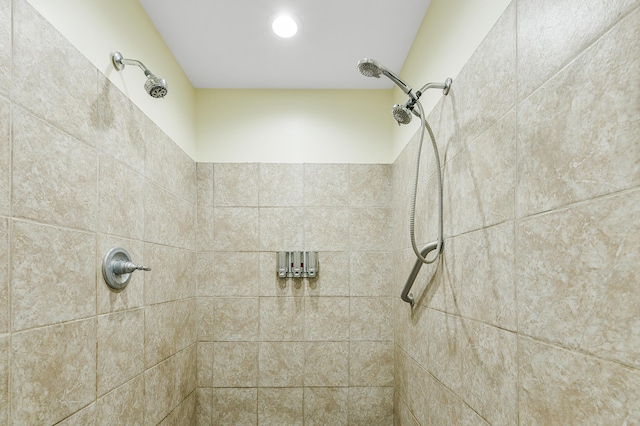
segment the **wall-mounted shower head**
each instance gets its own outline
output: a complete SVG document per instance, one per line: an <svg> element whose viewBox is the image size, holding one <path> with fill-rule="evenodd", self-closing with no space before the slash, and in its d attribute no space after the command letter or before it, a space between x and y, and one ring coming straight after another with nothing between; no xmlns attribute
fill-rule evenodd
<svg viewBox="0 0 640 426"><path fill-rule="evenodd" d="M115 68L119 71L125 68L125 64L139 66L144 72L147 77L147 81L145 83L145 89L149 95L155 98L163 98L168 93L168 86L165 80L155 75L141 62L137 60L124 58L120 52L117 51L112 54L112 62Z"/></svg>
<svg viewBox="0 0 640 426"><path fill-rule="evenodd" d="M398 125L403 124L408 124L412 121L412 116L411 112L406 105L395 104L392 109L392 114L393 118L397 121Z"/></svg>
<svg viewBox="0 0 640 426"><path fill-rule="evenodd" d="M157 76L150 72L145 71L145 75L147 75L147 80L145 83L145 89L149 95L155 98L162 98L167 95L168 89L167 84L165 80Z"/></svg>
<svg viewBox="0 0 640 426"><path fill-rule="evenodd" d="M400 124L407 124L411 122L411 113L420 118L422 117L414 108L415 104L419 104L419 97L427 90L433 88L437 88L442 89L444 96L448 94L453 80L449 77L443 84L437 83L429 83L424 86L418 91L414 93L410 87L396 75L376 61L376 60L365 58L357 62L357 67L360 73L367 77L374 77L379 78L381 73L393 81L402 91L410 97L405 105L396 104L392 109L392 117Z"/></svg>

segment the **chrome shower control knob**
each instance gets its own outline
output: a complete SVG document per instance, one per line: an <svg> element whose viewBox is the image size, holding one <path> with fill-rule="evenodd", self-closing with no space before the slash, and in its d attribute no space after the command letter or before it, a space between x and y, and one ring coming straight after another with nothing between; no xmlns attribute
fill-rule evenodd
<svg viewBox="0 0 640 426"><path fill-rule="evenodd" d="M150 271L150 267L139 265L133 263L129 254L124 248L118 247L114 247L105 254L103 261L102 269L104 280L110 288L116 291L121 291L127 286L131 279L132 273L137 270Z"/></svg>
<svg viewBox="0 0 640 426"><path fill-rule="evenodd" d="M113 271L116 275L129 274L137 270L150 271L152 268L140 265L136 265L131 262L120 260L114 260L111 265Z"/></svg>

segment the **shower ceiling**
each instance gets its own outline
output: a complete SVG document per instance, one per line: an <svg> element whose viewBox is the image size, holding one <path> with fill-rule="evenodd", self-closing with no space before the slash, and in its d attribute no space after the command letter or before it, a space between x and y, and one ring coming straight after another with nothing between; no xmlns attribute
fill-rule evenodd
<svg viewBox="0 0 640 426"><path fill-rule="evenodd" d="M174 0L139 0L195 88L314 89L357 89L392 88L392 83L387 79L363 79L355 65L363 57L375 58L396 71L401 69L431 0ZM274 14L285 11L294 14L299 24L298 34L288 39L279 38L271 31L271 20Z"/></svg>

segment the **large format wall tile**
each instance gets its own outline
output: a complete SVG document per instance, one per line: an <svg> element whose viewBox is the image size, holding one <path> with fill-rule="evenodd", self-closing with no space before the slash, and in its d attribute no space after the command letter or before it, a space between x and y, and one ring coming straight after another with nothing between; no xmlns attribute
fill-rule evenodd
<svg viewBox="0 0 640 426"><path fill-rule="evenodd" d="M392 207L392 169L391 165L383 164L349 164L349 205L352 207Z"/></svg>
<svg viewBox="0 0 640 426"><path fill-rule="evenodd" d="M304 341L304 324L305 318L304 314L305 302L303 298L299 297L260 297L260 341Z"/></svg>
<svg viewBox="0 0 640 426"><path fill-rule="evenodd" d="M138 309L129 311L100 316L97 321L97 383L98 395L101 396L130 380L144 371L144 309Z"/></svg>
<svg viewBox="0 0 640 426"><path fill-rule="evenodd" d="M145 415L145 425L156 425L169 413L174 406L173 403L176 398L176 394L175 390L176 384L176 376L175 372L176 366L176 357L174 356L146 370L144 374Z"/></svg>
<svg viewBox="0 0 640 426"><path fill-rule="evenodd" d="M116 422L129 425L144 425L144 375L139 375L132 380L117 388L97 400L96 405L96 426L108 426Z"/></svg>
<svg viewBox="0 0 640 426"><path fill-rule="evenodd" d="M26 113L21 108L13 108L13 216L26 218L57 225L91 230L95 230L97 211L97 155L95 150L65 133Z"/></svg>
<svg viewBox="0 0 640 426"><path fill-rule="evenodd" d="M470 144L448 163L443 172L444 200L443 210L446 234L455 236L459 234L513 219L514 215L516 172L516 113L511 111ZM431 195L437 193L436 178L432 177L433 186L426 189ZM429 214L431 227L435 227L436 223L435 207L433 213ZM434 198L431 203L434 207L438 201Z"/></svg>
<svg viewBox="0 0 640 426"><path fill-rule="evenodd" d="M350 337L351 341L393 341L392 312L392 301L388 298L352 297L350 300L350 319L349 323Z"/></svg>
<svg viewBox="0 0 640 426"><path fill-rule="evenodd" d="M97 78L98 72L92 64L24 0L14 0L13 5L13 99L23 107L87 144L94 146L96 142L98 114ZM62 89L52 91L52 87ZM65 66L60 66L62 60Z"/></svg>
<svg viewBox="0 0 640 426"><path fill-rule="evenodd" d="M349 425L371 426L376 425L384 426L393 424L394 409L393 402L393 387L351 387L349 390Z"/></svg>
<svg viewBox="0 0 640 426"><path fill-rule="evenodd" d="M74 414L68 417L62 421L56 424L56 426L77 426L94 425L96 422L96 404L92 403Z"/></svg>
<svg viewBox="0 0 640 426"><path fill-rule="evenodd" d="M11 349L10 337L8 334L0 335L0 421L4 424L9 424L10 393L9 386L10 368L9 361L10 347Z"/></svg>
<svg viewBox="0 0 640 426"><path fill-rule="evenodd" d="M198 252L214 250L214 222L213 179L213 164L207 163L196 163L197 194L197 232L196 239Z"/></svg>
<svg viewBox="0 0 640 426"><path fill-rule="evenodd" d="M392 273L394 265L391 253L359 252L351 252L349 259L349 270L350 296L391 296L393 292L391 281Z"/></svg>
<svg viewBox="0 0 640 426"><path fill-rule="evenodd" d="M259 166L260 179L259 194L259 205L266 207L304 206L304 164L283 164L261 163Z"/></svg>
<svg viewBox="0 0 640 426"><path fill-rule="evenodd" d="M98 78L99 92L99 124L98 147L101 152L108 155L118 162L139 173L145 173L145 144L141 131L144 114L112 83L104 76L100 74Z"/></svg>
<svg viewBox="0 0 640 426"><path fill-rule="evenodd" d="M96 325L95 318L83 321L51 326L14 334L12 338L12 371L11 394L12 419L14 424L53 424L63 419L88 404L95 399L96 379Z"/></svg>
<svg viewBox="0 0 640 426"><path fill-rule="evenodd" d="M453 156L501 118L516 104L516 2L512 2L499 19L453 83L450 91L444 102L452 104L452 119L455 123L455 136L449 140L457 145L448 146L446 151L449 159Z"/></svg>
<svg viewBox="0 0 640 426"><path fill-rule="evenodd" d="M195 205L151 183L146 183L144 205L145 240L149 242L187 249L195 250L195 229L196 217Z"/></svg>
<svg viewBox="0 0 640 426"><path fill-rule="evenodd" d="M212 413L213 417L211 425L214 426L239 425L255 425L257 421L257 397L257 389L253 388L239 389L237 388L223 389L213 389L212 402Z"/></svg>
<svg viewBox="0 0 640 426"><path fill-rule="evenodd" d="M450 280L458 286L455 290L458 312L464 316L503 328L516 331L516 305L515 234L513 221L503 224L483 229L456 237L446 246L449 271L453 274Z"/></svg>
<svg viewBox="0 0 640 426"><path fill-rule="evenodd" d="M303 248L304 234L304 208L286 208L260 208L260 250L273 252L282 251L300 250Z"/></svg>
<svg viewBox="0 0 640 426"><path fill-rule="evenodd" d="M305 339L309 341L349 341L349 298L343 297L306 297L305 302L304 314L305 316Z"/></svg>
<svg viewBox="0 0 640 426"><path fill-rule="evenodd" d="M9 308L10 304L9 295L9 290L10 286L9 279L9 222L7 219L0 217L0 334L6 333L10 331L10 312Z"/></svg>
<svg viewBox="0 0 640 426"><path fill-rule="evenodd" d="M213 387L256 387L258 380L258 343L252 342L214 342L213 365Z"/></svg>
<svg viewBox="0 0 640 426"><path fill-rule="evenodd" d="M520 424L536 424L555 425L578 424L638 424L640 420L640 374L637 370L595 358L557 348L525 338L519 338L519 367L520 387L519 392Z"/></svg>
<svg viewBox="0 0 640 426"><path fill-rule="evenodd" d="M314 387L305 389L304 398L304 425L313 426L322 426L326 425L339 426L346 426L348 423L348 388L332 387Z"/></svg>
<svg viewBox="0 0 640 426"><path fill-rule="evenodd" d="M95 238L92 234L30 223L15 221L13 227L11 268L12 280L11 287L12 327L14 331L92 316L96 314Z"/></svg>
<svg viewBox="0 0 640 426"><path fill-rule="evenodd" d="M181 426L185 424L190 425L195 424L196 406L196 393L192 392L189 396L182 401L171 413L158 424L158 426Z"/></svg>
<svg viewBox="0 0 640 426"><path fill-rule="evenodd" d="M148 179L177 196L193 204L196 203L197 188L196 171L196 163L179 147L156 125L149 118L143 117L146 125L142 127L142 133L145 144L145 174Z"/></svg>
<svg viewBox="0 0 640 426"><path fill-rule="evenodd" d="M305 342L305 365L304 385L308 387L323 386L348 386L349 364L349 342Z"/></svg>
<svg viewBox="0 0 640 426"><path fill-rule="evenodd" d="M4 100L0 100L0 215L9 216L11 212L11 143L10 104ZM2 19L2 12L0 8L0 19Z"/></svg>
<svg viewBox="0 0 640 426"><path fill-rule="evenodd" d="M145 425L157 425L195 389L196 381L196 357L195 344L180 352L168 359L145 371Z"/></svg>
<svg viewBox="0 0 640 426"><path fill-rule="evenodd" d="M347 251L349 248L349 208L310 207L305 209L304 226L305 244L310 250L319 251Z"/></svg>
<svg viewBox="0 0 640 426"><path fill-rule="evenodd" d="M213 298L213 321L212 325L214 341L257 341L259 336L259 323L260 311L258 298L243 298Z"/></svg>
<svg viewBox="0 0 640 426"><path fill-rule="evenodd" d="M461 388L461 394L466 402L493 425L510 425L517 424L517 336L513 333L472 321L463 321L463 332L459 334L462 363L461 373L464 382Z"/></svg>
<svg viewBox="0 0 640 426"><path fill-rule="evenodd" d="M636 190L612 197L600 199L568 209L532 218L521 223L517 230L518 300L519 329L521 333L585 351L640 368L640 336L634 332L640 325L640 307L637 296L637 277L640 272L640 254L636 248L640 245L640 191Z"/></svg>
<svg viewBox="0 0 640 426"><path fill-rule="evenodd" d="M133 274L144 274L144 294L146 304L152 304L166 302L195 296L196 292L196 256L195 252L169 246L153 244L144 244L144 261L146 266L150 267L151 271L137 272ZM133 259L134 263L143 261Z"/></svg>
<svg viewBox="0 0 640 426"><path fill-rule="evenodd" d="M304 384L305 362L305 342L263 342L260 344L259 363L259 379L258 384L262 387L300 387Z"/></svg>
<svg viewBox="0 0 640 426"><path fill-rule="evenodd" d="M527 96L557 72L587 46L619 20L627 11L639 4L637 0L592 0L586 4L578 0L518 0L518 89L520 98ZM605 75L601 71L598 76Z"/></svg>
<svg viewBox="0 0 640 426"><path fill-rule="evenodd" d="M196 326L195 315L197 307L195 299L189 299L149 306L145 310L145 324L144 328L145 336L145 360L147 368L195 344L196 340Z"/></svg>
<svg viewBox="0 0 640 426"><path fill-rule="evenodd" d="M341 206L349 206L349 164L304 164L304 205L316 207Z"/></svg>
<svg viewBox="0 0 640 426"><path fill-rule="evenodd" d="M350 346L349 367L349 384L353 387L381 387L393 385L393 357L394 355L392 342L351 342Z"/></svg>
<svg viewBox="0 0 640 426"><path fill-rule="evenodd" d="M385 208L351 208L349 211L349 242L351 251L376 251L383 252L387 250L390 240L390 232L389 223L391 220L391 209Z"/></svg>
<svg viewBox="0 0 640 426"><path fill-rule="evenodd" d="M542 87L520 104L518 120L518 213L520 217L640 185L640 102L640 85L628 82L640 73L640 27L637 23L640 18L640 9L628 16ZM575 8L571 8L565 13L572 13ZM608 5L612 2L595 2Z"/></svg>
<svg viewBox="0 0 640 426"><path fill-rule="evenodd" d="M255 251L259 249L260 245L259 208L243 207L216 207L214 210L214 236L213 240L215 250L228 251Z"/></svg>
<svg viewBox="0 0 640 426"><path fill-rule="evenodd" d="M260 254L256 252L217 252L213 253L199 253L197 265L198 294L205 296L242 297L258 296L260 283ZM272 264L275 268L275 253Z"/></svg>
<svg viewBox="0 0 640 426"><path fill-rule="evenodd" d="M228 164L222 163L214 164L214 186L213 190L214 198L214 206L221 207L251 207L259 205L259 165L256 163L250 163L238 164L232 163Z"/></svg>
<svg viewBox="0 0 640 426"><path fill-rule="evenodd" d="M11 0L2 0L0 3L0 94L6 97L9 97L11 86L12 42L12 29Z"/></svg>
<svg viewBox="0 0 640 426"><path fill-rule="evenodd" d="M279 426L283 425L294 426L303 426L303 388L258 388L258 424L262 426Z"/></svg>
<svg viewBox="0 0 640 426"><path fill-rule="evenodd" d="M98 195L98 231L105 234L114 235L141 240L144 236L144 192L146 187L143 177L125 166L103 155L99 155Z"/></svg>

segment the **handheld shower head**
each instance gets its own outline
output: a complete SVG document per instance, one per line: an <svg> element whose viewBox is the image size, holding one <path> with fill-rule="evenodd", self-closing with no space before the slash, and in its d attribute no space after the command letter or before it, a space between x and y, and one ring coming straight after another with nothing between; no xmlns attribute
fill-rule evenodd
<svg viewBox="0 0 640 426"><path fill-rule="evenodd" d="M394 82L403 92L413 98L415 98L412 93L412 89L401 79L395 74L373 59L365 58L357 62L357 67L360 73L367 77L372 77L379 78L380 74L384 75Z"/></svg>
<svg viewBox="0 0 640 426"><path fill-rule="evenodd" d="M372 77L379 78L381 71L381 65L377 63L377 61L370 59L365 58L357 62L357 67L359 72L363 75L367 77Z"/></svg>
<svg viewBox="0 0 640 426"><path fill-rule="evenodd" d="M155 98L163 98L168 93L168 86L165 80L155 75L141 62L137 60L124 58L120 52L117 51L112 54L112 62L115 68L119 71L125 68L125 64L132 65L136 65L142 69L147 77L147 81L145 83L145 89L149 95Z"/></svg>
<svg viewBox="0 0 640 426"><path fill-rule="evenodd" d="M376 60L365 58L357 62L357 67L360 73L367 77L372 77L379 78L380 74L384 75L394 82L402 91L410 97L407 103L403 105L397 104L392 107L392 117L400 124L407 124L411 122L411 113L422 119L421 114L414 109L415 104L419 104L419 99L426 90L433 88L443 89L443 94L448 95L452 82L449 77L443 84L435 83L429 83L424 86L414 94L411 87L410 87L396 75L376 61Z"/></svg>

